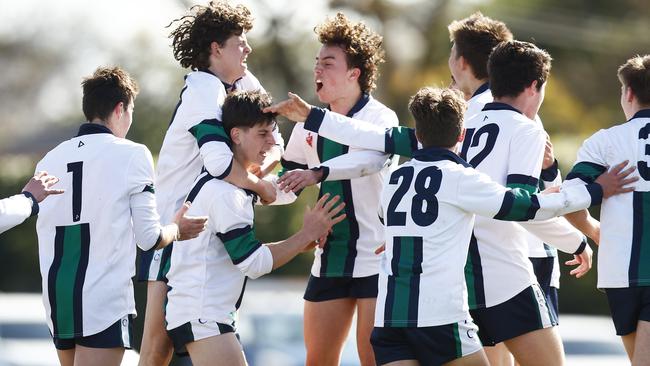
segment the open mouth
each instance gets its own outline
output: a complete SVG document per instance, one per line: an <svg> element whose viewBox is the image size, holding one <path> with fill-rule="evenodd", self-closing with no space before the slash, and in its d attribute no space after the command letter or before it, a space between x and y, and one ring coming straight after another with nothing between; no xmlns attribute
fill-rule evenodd
<svg viewBox="0 0 650 366"><path fill-rule="evenodd" d="M321 90L323 86L323 85L322 81L318 80L316 80L316 90L317 92Z"/></svg>

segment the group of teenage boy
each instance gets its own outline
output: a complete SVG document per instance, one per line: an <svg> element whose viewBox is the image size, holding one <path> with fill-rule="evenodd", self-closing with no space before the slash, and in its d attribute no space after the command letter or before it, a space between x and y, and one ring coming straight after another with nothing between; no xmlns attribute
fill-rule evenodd
<svg viewBox="0 0 650 366"><path fill-rule="evenodd" d="M384 54L381 37L361 22L353 22L340 12L314 28L321 46L315 61L313 80L316 96L327 108L312 107L296 94L275 105L246 65L252 50L245 36L254 23L246 6L215 2L195 7L174 22L171 37L174 57L189 70L159 154L156 172L149 149L126 139L139 87L122 69L102 67L83 81L83 110L86 120L75 137L54 148L36 166L37 173L22 194L0 201L0 228L5 229L37 213L40 269L48 324L62 365L118 365L130 341L135 307L131 277L136 274L136 245L141 249L137 278L149 282L140 365L168 365L173 352L190 355L194 365L246 365L235 325L247 281L265 275L305 250L314 249L314 260L304 296L304 333L307 365L337 365L354 316L360 365L563 365L565 354L557 331L559 275L556 248L574 255L572 274L579 278L591 269L592 253L585 236L599 244L598 287L606 291L617 334L621 336L632 365L650 361L650 232L650 101L650 56L635 56L620 66L621 105L628 121L586 139L565 182L561 178L550 142L538 114L551 68L551 55L531 43L514 40L505 24L478 13L449 24L451 87L423 87L407 103L415 128L400 126L396 113L372 96ZM284 241L263 244L255 237L254 208L255 204L291 204L305 187L319 185L318 201L305 211L302 228ZM277 113L297 122L285 148L275 121ZM585 209L602 203L600 223ZM398 167L397 156L411 158Z"/></svg>

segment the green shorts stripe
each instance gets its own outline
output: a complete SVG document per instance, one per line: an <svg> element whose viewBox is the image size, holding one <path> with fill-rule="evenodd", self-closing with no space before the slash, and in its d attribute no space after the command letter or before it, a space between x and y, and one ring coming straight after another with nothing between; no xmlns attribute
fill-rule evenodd
<svg viewBox="0 0 650 366"><path fill-rule="evenodd" d="M459 324L456 323L452 324L452 326L453 335L454 335L456 354L456 358L460 358L463 356L462 349L462 344L459 333L458 325Z"/></svg>

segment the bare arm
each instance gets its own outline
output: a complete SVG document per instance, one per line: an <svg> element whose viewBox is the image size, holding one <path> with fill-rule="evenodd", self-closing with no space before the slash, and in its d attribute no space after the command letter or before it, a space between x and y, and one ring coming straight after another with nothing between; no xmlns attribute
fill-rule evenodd
<svg viewBox="0 0 650 366"><path fill-rule="evenodd" d="M252 173L243 168L238 162L233 159L232 169L229 174L224 180L238 187L253 191L259 195L263 203L270 203L276 200L276 188L270 183L261 179Z"/></svg>
<svg viewBox="0 0 650 366"><path fill-rule="evenodd" d="M302 228L295 234L283 241L275 243L266 244L270 250L273 258L273 270L285 264L298 254L306 249L314 246L316 240L326 236L331 227L345 218L345 214L337 215L346 205L342 203L335 206L339 199L338 195L328 201L330 194L325 194L316 204L313 209L307 208L304 217ZM319 245L324 245L324 242L319 242Z"/></svg>
<svg viewBox="0 0 650 366"><path fill-rule="evenodd" d="M591 216L588 210L583 210L563 215L572 226L573 226L580 231L585 235L590 238L598 245L600 237L600 222Z"/></svg>

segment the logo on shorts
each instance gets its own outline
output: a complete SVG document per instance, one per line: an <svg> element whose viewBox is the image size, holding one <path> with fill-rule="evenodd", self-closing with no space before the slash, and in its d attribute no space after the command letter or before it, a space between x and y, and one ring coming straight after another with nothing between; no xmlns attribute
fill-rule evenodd
<svg viewBox="0 0 650 366"><path fill-rule="evenodd" d="M200 318L199 317L198 322L201 324L206 324L208 321L207 320L203 320Z"/></svg>
<svg viewBox="0 0 650 366"><path fill-rule="evenodd" d="M154 259L154 261L159 261L160 259L160 254L155 254Z"/></svg>
<svg viewBox="0 0 650 366"><path fill-rule="evenodd" d="M125 328L128 324L128 320L127 319L123 319L122 322L122 324Z"/></svg>
<svg viewBox="0 0 650 366"><path fill-rule="evenodd" d="M306 138L306 143L311 147L313 147L313 136L310 131Z"/></svg>

